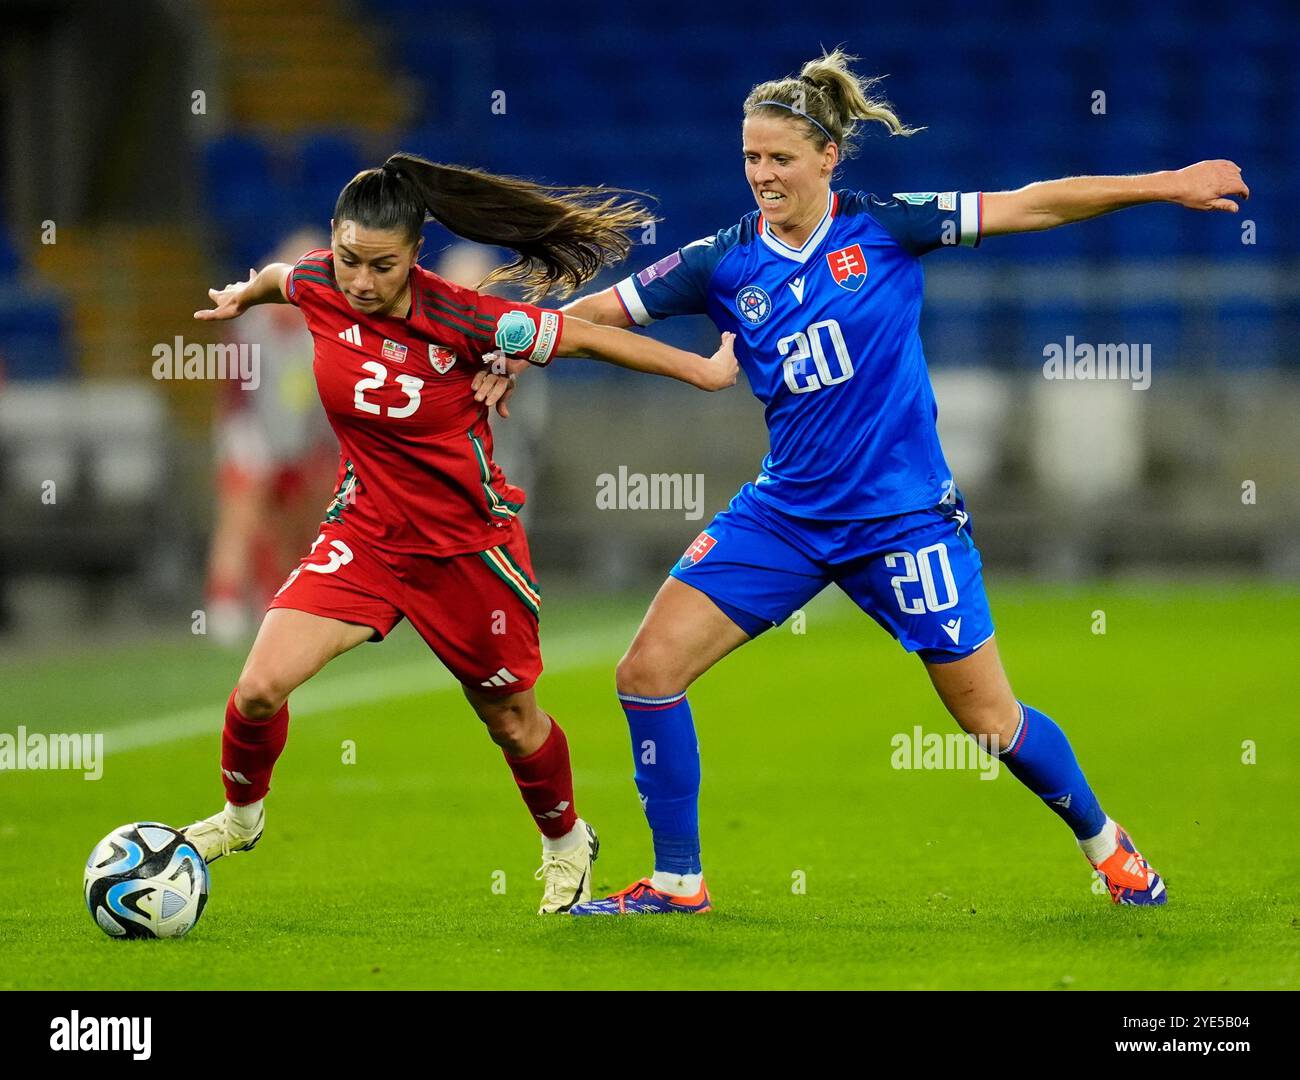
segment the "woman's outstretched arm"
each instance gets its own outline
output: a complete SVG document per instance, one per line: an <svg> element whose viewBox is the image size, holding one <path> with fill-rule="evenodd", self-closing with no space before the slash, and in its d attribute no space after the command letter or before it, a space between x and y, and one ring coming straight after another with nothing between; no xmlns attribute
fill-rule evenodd
<svg viewBox="0 0 1300 1080"><path fill-rule="evenodd" d="M1084 176L1033 183L1015 191L983 193L981 209L981 236L1040 231L1133 206L1156 202L1169 202L1196 210L1238 212L1238 204L1226 196L1250 197L1238 165L1228 160L1208 160L1180 169L1133 176Z"/></svg>
<svg viewBox="0 0 1300 1080"><path fill-rule="evenodd" d="M633 370L675 378L707 391L724 389L735 384L738 374L738 364L733 351L734 334L723 334L718 351L711 357L705 357L669 346L650 338L610 325L599 325L573 313L575 309L599 316L590 306L582 307L586 299L564 307L565 321L556 355L581 356L604 360ZM527 361L501 359L501 370L486 368L476 374L471 386L476 400L496 409L501 417L509 417L508 402L514 391L517 375L530 366Z"/></svg>
<svg viewBox="0 0 1300 1080"><path fill-rule="evenodd" d="M735 384L739 367L733 351L734 334L724 333L718 350L709 358L670 346L649 337L611 326L601 326L566 313L560 340L556 348L556 355L585 357L603 360L632 370L675 378L705 390L720 390Z"/></svg>
<svg viewBox="0 0 1300 1080"><path fill-rule="evenodd" d="M263 303L287 303L286 282L292 267L285 263L270 263L259 272L250 269L247 281L229 284L223 289L209 289L208 294L213 304L213 308L196 311L193 318L203 321L234 319L251 307Z"/></svg>

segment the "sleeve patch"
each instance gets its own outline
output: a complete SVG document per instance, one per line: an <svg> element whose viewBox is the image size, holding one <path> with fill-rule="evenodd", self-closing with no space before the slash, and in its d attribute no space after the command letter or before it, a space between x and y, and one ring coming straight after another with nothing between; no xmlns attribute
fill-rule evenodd
<svg viewBox="0 0 1300 1080"><path fill-rule="evenodd" d="M677 250L669 255L639 272L636 276L639 283L643 286L648 286L654 281L664 276L679 266L682 262L681 250Z"/></svg>
<svg viewBox="0 0 1300 1080"><path fill-rule="evenodd" d="M515 354L523 352L532 346L537 335L537 324L527 312L517 309L511 309L498 317L495 330L495 342L497 347L508 354Z"/></svg>
<svg viewBox="0 0 1300 1080"><path fill-rule="evenodd" d="M547 364L550 360L560 335L561 317L559 313L551 311L542 311L539 330L535 346L527 358L529 362L541 366Z"/></svg>

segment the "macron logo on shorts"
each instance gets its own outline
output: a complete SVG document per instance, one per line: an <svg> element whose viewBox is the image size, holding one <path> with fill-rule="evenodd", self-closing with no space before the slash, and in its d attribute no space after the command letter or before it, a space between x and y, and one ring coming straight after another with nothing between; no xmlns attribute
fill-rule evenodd
<svg viewBox="0 0 1300 1080"><path fill-rule="evenodd" d="M703 531L692 543L685 552L679 562L679 568L685 569L701 561L716 544L716 539Z"/></svg>
<svg viewBox="0 0 1300 1080"><path fill-rule="evenodd" d="M490 679L482 681L480 685L487 688L499 688L513 682L518 681L518 677L514 675L506 668L502 666Z"/></svg>

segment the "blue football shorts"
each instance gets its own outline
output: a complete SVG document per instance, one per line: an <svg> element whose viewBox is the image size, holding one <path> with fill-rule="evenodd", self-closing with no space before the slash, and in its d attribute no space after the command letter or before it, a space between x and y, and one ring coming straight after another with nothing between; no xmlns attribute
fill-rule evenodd
<svg viewBox="0 0 1300 1080"><path fill-rule="evenodd" d="M994 628L982 578L982 565L961 494L954 484L948 497L936 507L884 518L849 521L823 521L793 517L764 503L747 483L694 541L672 569L670 575L708 595L720 609L751 637L781 623L833 582L907 649L928 662L949 662L967 657L993 636Z"/></svg>

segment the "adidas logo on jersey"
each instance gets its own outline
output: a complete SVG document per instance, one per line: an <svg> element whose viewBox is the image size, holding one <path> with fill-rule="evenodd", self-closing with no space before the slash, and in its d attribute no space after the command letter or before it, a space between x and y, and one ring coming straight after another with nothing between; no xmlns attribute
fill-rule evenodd
<svg viewBox="0 0 1300 1080"><path fill-rule="evenodd" d="M355 324L336 335L348 343L357 346L361 346L362 342L361 335L361 329L359 324Z"/></svg>
<svg viewBox="0 0 1300 1080"><path fill-rule="evenodd" d="M484 687L493 688L501 687L513 682L518 681L518 677L514 675L507 669L502 666L490 679L482 681L480 685Z"/></svg>

